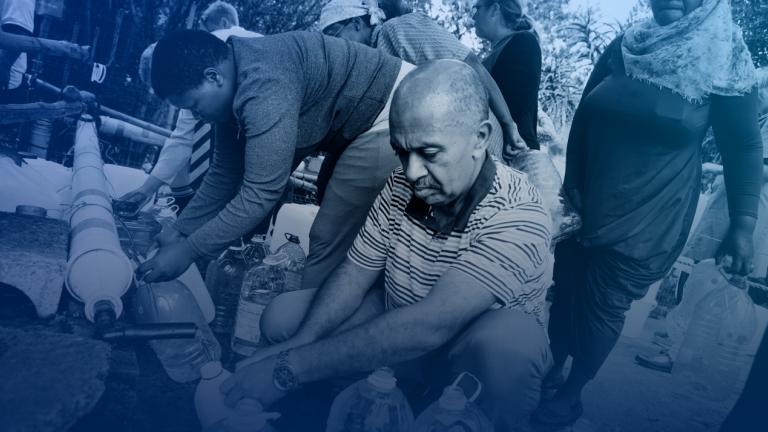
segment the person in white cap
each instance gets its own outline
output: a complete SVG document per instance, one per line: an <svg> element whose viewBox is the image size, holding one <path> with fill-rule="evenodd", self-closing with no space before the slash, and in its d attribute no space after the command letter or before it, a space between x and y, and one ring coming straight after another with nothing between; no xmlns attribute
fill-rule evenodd
<svg viewBox="0 0 768 432"><path fill-rule="evenodd" d="M497 127L491 139L490 151L493 156L500 156L503 142L514 146L522 140L517 139L517 130L501 91L489 73L468 47L464 45L452 34L423 13L413 12L402 4L401 0L331 0L321 11L318 26L324 34L339 37L364 44L378 49L418 66L432 60L445 59L454 59L463 61L472 66L478 74L489 96L492 123Z"/></svg>

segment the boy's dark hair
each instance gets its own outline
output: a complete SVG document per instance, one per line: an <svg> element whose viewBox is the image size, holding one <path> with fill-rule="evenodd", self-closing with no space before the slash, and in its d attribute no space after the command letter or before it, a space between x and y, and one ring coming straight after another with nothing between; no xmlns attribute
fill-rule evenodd
<svg viewBox="0 0 768 432"><path fill-rule="evenodd" d="M151 81L154 92L159 98L166 99L171 96L179 95L195 88L202 84L204 77L203 73L206 68L216 66L227 58L229 52L227 44L208 32L197 30L181 30L169 34L164 37L156 44L152 58Z"/></svg>

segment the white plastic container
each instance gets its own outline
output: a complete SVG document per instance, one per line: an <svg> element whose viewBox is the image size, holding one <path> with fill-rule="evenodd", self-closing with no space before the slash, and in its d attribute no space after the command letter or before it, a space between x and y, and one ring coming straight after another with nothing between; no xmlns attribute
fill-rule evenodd
<svg viewBox="0 0 768 432"><path fill-rule="evenodd" d="M451 432L455 431L476 432L494 432L494 426L485 415L473 402L480 394L482 387L478 379L468 373L464 372L450 385L445 388L439 400L433 403L416 419L412 432ZM457 384L464 376L472 376L478 385L477 391L468 399L463 391Z"/></svg>
<svg viewBox="0 0 768 432"><path fill-rule="evenodd" d="M280 414L270 413L265 413L260 403L252 399L244 399L238 402L237 406L233 408L226 405L224 395L220 392L220 387L225 380L231 376L230 372L223 368L220 362L214 361L201 366L200 373L201 379L197 386L194 397L195 408L203 432L256 432L273 430L266 421L278 418Z"/></svg>
<svg viewBox="0 0 768 432"><path fill-rule="evenodd" d="M220 346L207 324L206 320L190 290L182 283L177 280L147 284L141 282L137 286L135 300L135 315L137 323L196 323L198 330L194 338L166 339L149 340L149 344L155 352L165 371L172 380L182 383L198 379L202 365L220 358L221 351Z"/></svg>
<svg viewBox="0 0 768 432"><path fill-rule="evenodd" d="M220 386L227 378L231 376L230 372L223 368L219 361L213 361L203 365L200 369L200 373L201 379L197 386L194 397L195 407L197 415L203 430L210 427L221 420L235 415L235 409L227 406L224 401L224 396L220 390Z"/></svg>
<svg viewBox="0 0 768 432"><path fill-rule="evenodd" d="M380 368L372 373L369 377L353 384L340 393L334 401L328 418L326 432L410 432L414 422L413 413L405 397L396 385L396 379L392 370L388 368Z"/></svg>

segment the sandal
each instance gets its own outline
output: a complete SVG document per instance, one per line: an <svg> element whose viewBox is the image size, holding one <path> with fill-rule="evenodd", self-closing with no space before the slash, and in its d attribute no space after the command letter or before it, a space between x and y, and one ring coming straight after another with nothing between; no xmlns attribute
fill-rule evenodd
<svg viewBox="0 0 768 432"><path fill-rule="evenodd" d="M635 362L639 365L650 369L667 373L671 373L674 363L670 356L667 352L661 352L652 356L648 356L641 354L636 355Z"/></svg>

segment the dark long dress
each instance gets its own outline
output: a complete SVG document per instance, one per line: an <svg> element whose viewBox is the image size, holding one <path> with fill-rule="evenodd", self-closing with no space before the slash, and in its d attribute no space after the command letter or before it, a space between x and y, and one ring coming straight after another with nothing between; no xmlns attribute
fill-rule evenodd
<svg viewBox="0 0 768 432"><path fill-rule="evenodd" d="M608 48L593 71L574 119L568 146L564 187L567 194L580 196L583 225L580 238L561 243L556 250L555 280L556 289L550 322L550 335L555 361L571 354L581 373L593 377L613 347L624 325L624 315L633 301L642 298L650 285L666 274L684 246L698 201L701 170L701 145L708 127L713 126L725 164L730 214L756 216L761 180L762 145L756 119L757 108L755 93L740 97L711 96L705 101L696 104L668 90L630 78L625 72L618 38Z"/></svg>

